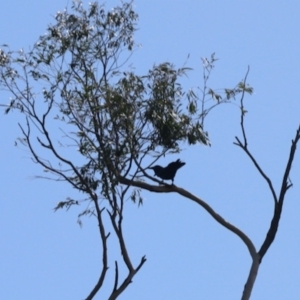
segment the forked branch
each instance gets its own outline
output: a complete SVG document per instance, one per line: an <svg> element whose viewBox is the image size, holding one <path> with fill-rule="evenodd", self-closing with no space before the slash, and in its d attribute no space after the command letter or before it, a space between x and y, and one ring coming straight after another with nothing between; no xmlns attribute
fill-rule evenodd
<svg viewBox="0 0 300 300"><path fill-rule="evenodd" d="M292 141L289 157L287 163L283 177L279 198L277 203L275 204L274 213L269 230L268 231L265 239L259 251L260 257L260 262L264 256L274 240L276 235L280 220L284 202L286 193L288 189L292 186L288 179L289 178L294 158L296 152L297 144L300 138L300 125L296 132L295 138Z"/></svg>

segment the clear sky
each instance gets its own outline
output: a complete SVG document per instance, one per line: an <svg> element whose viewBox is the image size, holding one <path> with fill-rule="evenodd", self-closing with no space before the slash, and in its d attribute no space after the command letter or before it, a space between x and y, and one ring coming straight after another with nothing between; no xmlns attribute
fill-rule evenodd
<svg viewBox="0 0 300 300"><path fill-rule="evenodd" d="M143 46L133 55L131 62L140 73L145 73L154 65L168 60L180 68L190 53L188 65L194 69L185 82L186 88L202 86L201 58L215 52L219 60L212 74L211 87L216 88L232 87L243 78L249 65L251 69L248 82L254 87L254 95L246 98L246 127L250 149L272 181L278 194L291 142L299 123L300 101L298 89L300 77L300 1L236 1L154 0L148 1L136 0L134 5L140 19L135 40ZM52 212L55 204L69 196L79 196L65 184L33 179L35 175L43 174L41 168L32 162L28 151L14 147L14 141L19 135L18 122L21 116L14 113L0 116L1 156L0 234L1 240L0 255L0 299L12 300L21 299L84 299L95 283L99 272L100 249L96 221L92 218L85 218L82 229L76 224L77 215L84 207L67 211ZM120 299L124 300L183 299L231 300L240 299L251 261L247 248L238 238L215 222L200 206L175 194L153 194L143 191L144 205L139 208L128 200L126 210L125 233L135 264L145 254L148 260ZM181 154L167 157L159 162L163 165L179 157L187 163L177 174L175 183L202 198L227 220L244 231L259 249L265 237L273 210L273 200L267 186L242 150L233 145L235 136L241 136L237 106L228 105L217 109L208 117L207 126L212 144L210 148L199 145L186 148ZM263 260L251 298L255 300L300 299L300 217L300 154L298 151L290 177L294 185L288 192L277 237ZM55 0L11 0L1 3L0 20L0 44L9 44L12 49L29 48L46 29L56 12L65 8L68 2ZM118 2L107 0L106 4L109 9ZM2 94L1 103L8 102L8 94ZM111 259L110 276L113 276L113 257ZM106 299L103 293L94 299Z"/></svg>

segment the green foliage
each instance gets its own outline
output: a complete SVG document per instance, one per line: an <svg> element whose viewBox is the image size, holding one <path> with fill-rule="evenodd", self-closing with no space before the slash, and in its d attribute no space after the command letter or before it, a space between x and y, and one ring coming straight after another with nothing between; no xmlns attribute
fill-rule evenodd
<svg viewBox="0 0 300 300"><path fill-rule="evenodd" d="M189 110L185 113L182 109L184 94L183 89L178 80L181 76L185 74L186 69L181 69L177 70L169 63L165 63L155 67L150 71L148 77L151 81L148 85L150 89L150 98L147 102L147 106L145 114L145 119L150 122L154 131L153 139L154 145L162 146L165 149L170 149L180 151L180 147L179 143L187 140L190 145L199 142L206 144L208 143L208 138L198 120L194 121L192 117L194 111Z"/></svg>
<svg viewBox="0 0 300 300"><path fill-rule="evenodd" d="M176 69L174 65L168 62L156 65L145 75L140 76L125 68L125 63L135 47L133 36L136 29L137 14L133 11L131 3L125 3L108 12L99 3L91 3L88 9L84 10L81 1L73 2L71 13L66 10L57 13L54 25L49 26L46 34L42 36L27 55L23 50L15 53L5 46L0 51L0 85L11 92L12 97L6 113L15 108L26 116L27 128L22 127L22 131L35 160L51 173L71 183L73 187L90 195L99 194L111 203L122 194L123 189L118 186L120 176L130 176L132 179L146 177L144 160L149 162L149 158L156 159L167 154L180 152L185 142L191 145L198 143L210 145L208 134L204 129L204 121L211 109L223 103L228 103L242 92L252 93L252 89L240 83L236 88L217 91L208 87L208 81L216 59L213 53L210 59L203 58L203 72L204 86L199 97L194 88L186 92L180 81L191 69L186 67ZM69 139L77 148L84 162L80 165L74 165L56 149L47 127L57 121ZM52 163L46 162L38 153L38 148L33 146L31 128L33 124L39 130L39 146L53 154L61 168L55 168ZM40 86L42 91L35 91Z"/></svg>

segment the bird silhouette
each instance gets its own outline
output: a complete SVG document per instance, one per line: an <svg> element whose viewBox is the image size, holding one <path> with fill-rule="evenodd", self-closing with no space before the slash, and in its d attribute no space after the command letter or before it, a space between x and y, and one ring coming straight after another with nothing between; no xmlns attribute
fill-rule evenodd
<svg viewBox="0 0 300 300"><path fill-rule="evenodd" d="M172 162L165 167L164 167L157 165L154 166L149 168L154 170L155 176L157 176L164 180L172 180L172 185L174 181L174 178L178 169L185 165L185 162L181 162L179 158L177 161L173 162Z"/></svg>

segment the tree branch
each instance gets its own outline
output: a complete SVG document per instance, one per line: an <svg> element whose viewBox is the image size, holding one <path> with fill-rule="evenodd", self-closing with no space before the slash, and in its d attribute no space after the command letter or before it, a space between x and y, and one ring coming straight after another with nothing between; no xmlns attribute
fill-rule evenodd
<svg viewBox="0 0 300 300"><path fill-rule="evenodd" d="M237 143L233 143L236 145L242 148L251 160L255 166L258 171L261 175L266 181L269 187L272 194L275 205L276 205L277 201L278 201L277 198L272 182L268 176L265 173L257 162L256 160L248 149L247 144L242 144L238 137L235 137L237 141Z"/></svg>
<svg viewBox="0 0 300 300"><path fill-rule="evenodd" d="M101 240L102 242L102 252L103 250L102 257L102 268L98 281L86 299L87 300L92 300L94 296L95 296L102 286L104 282L107 270L108 270L108 255L107 244L107 240L110 234L110 233L106 234L102 218L102 213L104 209L100 210L97 199L94 199L97 215L99 231Z"/></svg>
<svg viewBox="0 0 300 300"><path fill-rule="evenodd" d="M228 229L235 234L240 237L247 247L249 251L252 258L254 259L257 255L256 250L252 242L246 234L239 229L233 225L226 221L218 214L205 202L191 193L185 190L174 185L169 185L155 186L144 182L136 181L131 180L121 176L119 178L120 183L125 185L129 185L141 188L152 192L163 193L169 193L174 192L179 194L195 202L201 206L219 223L223 226Z"/></svg>
<svg viewBox="0 0 300 300"><path fill-rule="evenodd" d="M113 300L117 299L117 298L127 287L132 281L132 279L140 269L146 261L146 257L144 256L143 256L139 264L136 268L129 272L128 276L125 279L118 289L114 290L109 298L109 300Z"/></svg>
<svg viewBox="0 0 300 300"><path fill-rule="evenodd" d="M288 184L288 180L295 154L297 145L299 141L300 137L300 125L296 132L296 134L291 146L288 160L283 178L279 199L275 206L274 210L274 214L266 237L258 253L260 254L260 262L273 242L275 238L278 228L283 206L284 201L287 190L291 187L291 184Z"/></svg>

